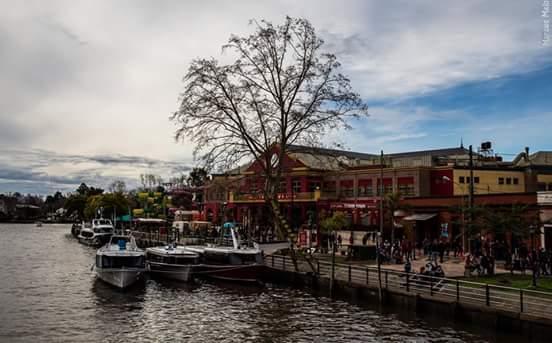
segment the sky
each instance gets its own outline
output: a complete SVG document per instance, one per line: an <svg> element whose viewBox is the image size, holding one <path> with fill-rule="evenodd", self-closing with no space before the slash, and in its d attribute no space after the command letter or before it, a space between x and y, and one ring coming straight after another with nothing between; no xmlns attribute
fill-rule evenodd
<svg viewBox="0 0 552 343"><path fill-rule="evenodd" d="M352 123L355 129L339 137L349 150L372 153L406 151L451 147L492 141L495 151L508 158L528 147L530 151L551 150L552 94L552 43L546 44L542 1L392 1L165 1L0 1L0 193L15 192L38 194L73 191L80 182L103 187L115 180L124 180L129 187L137 187L141 173L154 173L166 178L187 173L194 164L191 143L174 141L175 125L168 118L176 109L183 76L193 58L221 58L221 47L232 34L245 35L251 32L250 19L265 19L275 24L282 23L286 15L309 19L325 42L324 49L336 54L354 89L368 103L370 117Z"/></svg>

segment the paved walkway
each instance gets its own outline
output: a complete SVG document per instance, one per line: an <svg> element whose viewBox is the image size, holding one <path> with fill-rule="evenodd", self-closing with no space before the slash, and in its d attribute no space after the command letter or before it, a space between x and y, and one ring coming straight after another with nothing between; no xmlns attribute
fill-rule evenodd
<svg viewBox="0 0 552 343"><path fill-rule="evenodd" d="M461 277L465 275L464 264L464 260L458 257L451 256L447 257L445 256L443 263L439 263L444 271L446 277L451 278ZM421 267L425 267L430 261L427 257L422 255L411 261L412 268L412 272L419 272ZM373 266L377 266L376 262L372 260L368 261L360 261L348 260L342 256L336 256L336 262L341 263L357 265ZM404 264L383 263L381 267L388 269L404 272ZM497 267L495 269L495 274L508 273L511 271ZM327 261L331 260L331 255L316 255L316 257Z"/></svg>
<svg viewBox="0 0 552 343"><path fill-rule="evenodd" d="M520 314L527 314L548 320L552 317L552 299L548 293L464 281L456 279L444 278L422 277L412 274L404 274L401 265L383 265L382 273L378 274L373 262L369 264L356 261L347 264L343 263L344 259L340 255L336 262L334 275L336 279L361 286L374 288L379 286L378 275L382 276L382 286L386 289L421 295L447 302L454 301L478 306L482 308L492 308ZM267 266L278 269L291 271L293 268L291 260L288 256L274 255L266 260ZM329 278L332 270L328 255L320 256L314 267L318 269L320 276ZM451 274L463 275L463 262L457 258L443 263L443 267ZM306 261L298 261L299 272L311 272L312 270ZM426 264L427 259L417 259L414 263L415 267Z"/></svg>

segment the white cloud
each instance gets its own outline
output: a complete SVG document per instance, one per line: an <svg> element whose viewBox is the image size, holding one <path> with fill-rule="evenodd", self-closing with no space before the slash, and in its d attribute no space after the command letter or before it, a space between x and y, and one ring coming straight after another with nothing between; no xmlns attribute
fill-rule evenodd
<svg viewBox="0 0 552 343"><path fill-rule="evenodd" d="M96 1L0 2L0 71L0 119L3 131L13 132L0 138L1 143L14 148L26 146L71 154L104 154L145 155L164 160L190 159L192 147L188 144L175 144L172 138L175 128L167 119L176 108L182 77L194 57L220 57L220 49L231 33L244 34L249 33L248 19L265 18L276 23L282 22L285 15L309 18L327 43L327 48L336 52L357 91L370 101L375 99L396 100L450 87L466 81L475 81L538 68L551 54L541 46L540 6L539 2L499 1L427 2L423 1L287 1L212 1L208 2L174 1ZM370 124L376 136L357 135L357 146L373 149L370 144L381 144L385 133L395 129L397 120L402 122L393 138L397 145L406 138L421 137L427 134L420 124L426 120L423 113L400 112L393 108L378 108Z"/></svg>

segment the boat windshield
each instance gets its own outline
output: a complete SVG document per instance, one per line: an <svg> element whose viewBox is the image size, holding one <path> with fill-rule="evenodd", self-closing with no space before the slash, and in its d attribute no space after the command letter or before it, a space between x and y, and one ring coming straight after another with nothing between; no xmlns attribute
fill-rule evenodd
<svg viewBox="0 0 552 343"><path fill-rule="evenodd" d="M111 256L107 256L96 256L96 265L99 266L100 260L101 257L101 267L106 268L143 268L145 263L145 256L119 256L115 257Z"/></svg>
<svg viewBox="0 0 552 343"><path fill-rule="evenodd" d="M97 219L99 220L94 220L94 224L97 225L112 225L111 221L107 219Z"/></svg>

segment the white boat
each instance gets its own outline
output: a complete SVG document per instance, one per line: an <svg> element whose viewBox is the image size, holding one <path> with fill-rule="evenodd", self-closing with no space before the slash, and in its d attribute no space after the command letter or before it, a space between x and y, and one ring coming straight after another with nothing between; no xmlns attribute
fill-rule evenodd
<svg viewBox="0 0 552 343"><path fill-rule="evenodd" d="M147 267L148 271L153 274L165 278L186 282L192 280L192 274L193 266L198 263L200 255L186 249L185 247L172 244L172 245L148 248L146 249Z"/></svg>
<svg viewBox="0 0 552 343"><path fill-rule="evenodd" d="M100 246L108 242L114 230L111 220L107 219L99 218L101 219L95 219L90 223L83 223L77 237L80 243L87 245L94 246Z"/></svg>
<svg viewBox="0 0 552 343"><path fill-rule="evenodd" d="M125 235L112 235L109 242L101 248L97 250L95 267L98 277L104 281L116 287L123 289L131 285L137 281L145 271L145 252L137 247L134 237Z"/></svg>

